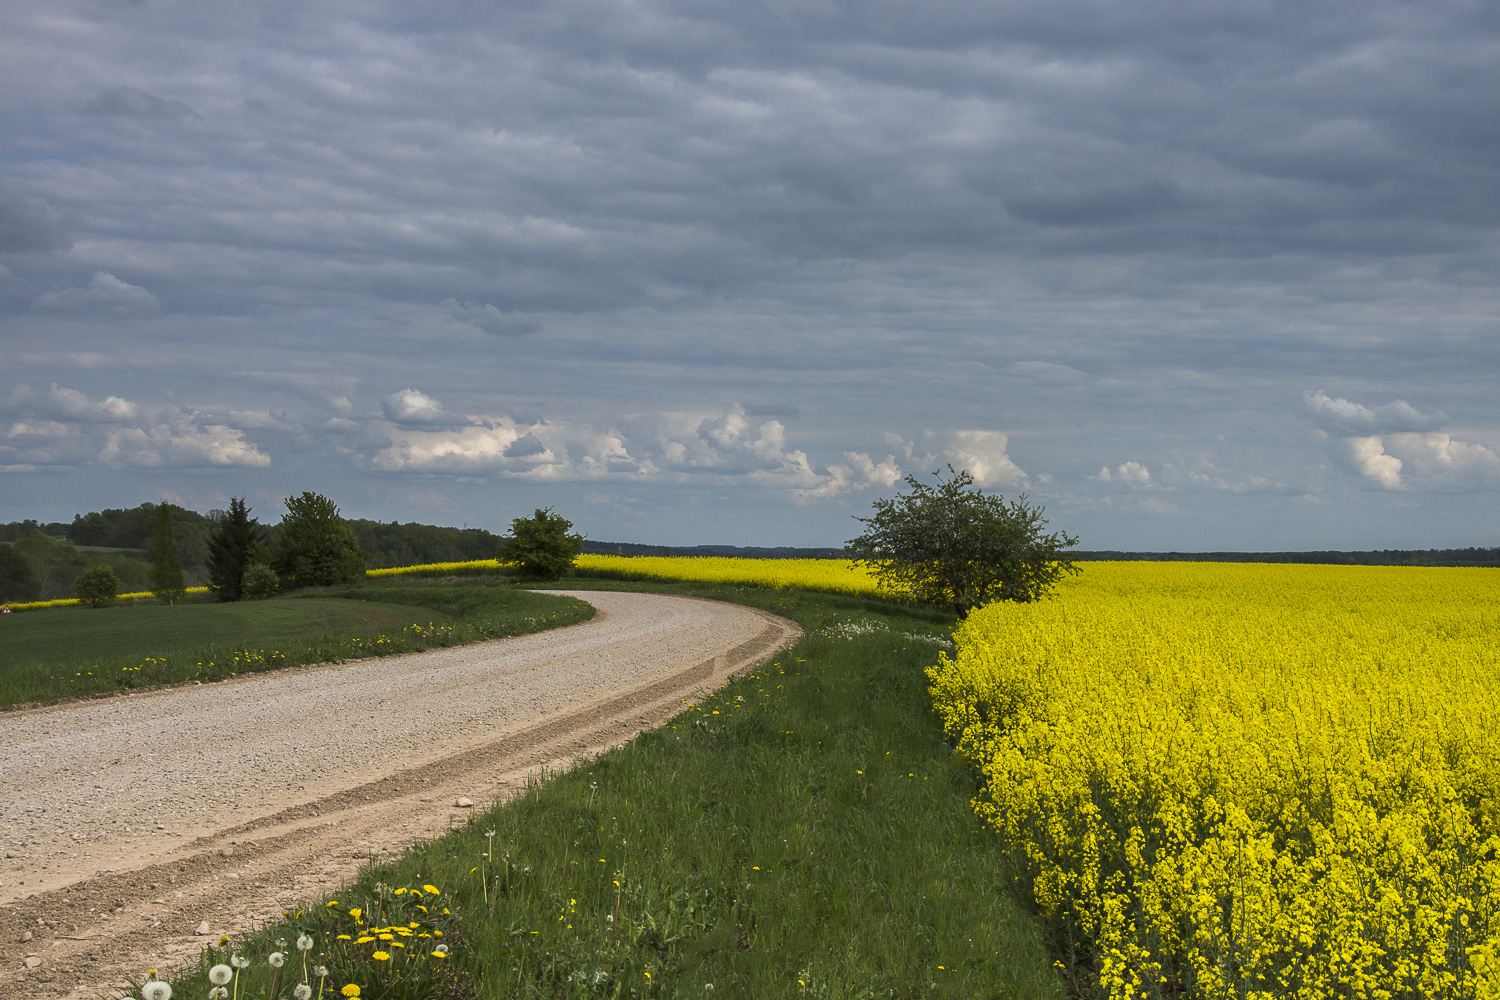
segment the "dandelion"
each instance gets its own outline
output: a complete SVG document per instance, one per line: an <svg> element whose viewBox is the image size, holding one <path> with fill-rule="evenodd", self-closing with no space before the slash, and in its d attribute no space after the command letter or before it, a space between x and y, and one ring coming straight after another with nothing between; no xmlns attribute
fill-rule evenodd
<svg viewBox="0 0 1500 1000"><path fill-rule="evenodd" d="M312 993L312 989L310 985L303 983L297 985L293 991L294 1000L310 1000Z"/></svg>
<svg viewBox="0 0 1500 1000"><path fill-rule="evenodd" d="M210 982L216 986L223 986L228 984L231 980L233 976L233 970L227 965L219 964L214 966L209 970L208 977Z"/></svg>
<svg viewBox="0 0 1500 1000"><path fill-rule="evenodd" d="M249 966L250 960L242 957L236 954L232 954L230 958L230 964L236 969L243 969Z"/></svg>
<svg viewBox="0 0 1500 1000"><path fill-rule="evenodd" d="M361 996L360 986L351 983L342 988L341 993L345 998L357 998Z"/></svg>
<svg viewBox="0 0 1500 1000"><path fill-rule="evenodd" d="M316 965L313 969L314 975L319 978L326 978L329 971L326 966L320 965Z"/></svg>
<svg viewBox="0 0 1500 1000"><path fill-rule="evenodd" d="M385 951L374 951L371 956L375 961L386 961L390 959L390 954Z"/></svg>
<svg viewBox="0 0 1500 1000"><path fill-rule="evenodd" d="M425 883L422 888L427 893L435 895L440 895L440 890L436 887Z"/></svg>
<svg viewBox="0 0 1500 1000"><path fill-rule="evenodd" d="M172 990L169 984L159 981L152 981L142 986L142 1000L171 1000Z"/></svg>
<svg viewBox="0 0 1500 1000"><path fill-rule="evenodd" d="M283 967L285 960L285 955L280 952L273 952L268 957L267 961L273 967L279 969Z"/></svg>
<svg viewBox="0 0 1500 1000"><path fill-rule="evenodd" d="M226 986L213 986L208 993L208 1000L227 1000L230 994Z"/></svg>

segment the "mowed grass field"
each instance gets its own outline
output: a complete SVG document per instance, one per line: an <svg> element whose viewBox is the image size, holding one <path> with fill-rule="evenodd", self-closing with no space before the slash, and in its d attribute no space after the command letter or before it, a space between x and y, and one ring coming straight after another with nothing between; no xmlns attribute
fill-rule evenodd
<svg viewBox="0 0 1500 1000"><path fill-rule="evenodd" d="M208 681L249 672L407 652L526 633L586 621L594 611L582 602L503 585L447 587L424 581L396 581L317 594L291 594L269 600L226 603L190 600L173 606L145 603L96 609L73 607L0 616L0 707L195 680Z"/></svg>
<svg viewBox="0 0 1500 1000"><path fill-rule="evenodd" d="M275 648L300 639L341 632L376 632L413 623L413 609L401 605L331 598L301 599L287 597L257 602L158 604L90 609L67 609L0 617L0 685L5 672L19 665L38 663L75 663L87 660L112 659L125 649L158 656L215 647ZM423 610L423 619L449 619L439 611Z"/></svg>

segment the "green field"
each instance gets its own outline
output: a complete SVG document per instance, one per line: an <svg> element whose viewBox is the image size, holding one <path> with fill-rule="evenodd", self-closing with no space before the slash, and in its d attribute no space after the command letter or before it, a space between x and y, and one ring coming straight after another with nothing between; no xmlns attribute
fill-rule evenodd
<svg viewBox="0 0 1500 1000"><path fill-rule="evenodd" d="M354 982L368 998L594 998L1059 998L1068 993L1037 921L1012 892L1013 873L1003 842L981 829L970 804L975 779L946 744L931 711L922 667L935 661L954 622L951 615L870 598L731 585L567 580L561 586L689 594L751 604L798 620L807 633L794 647L658 729L565 774L536 783L514 803L474 815L466 827L417 847L391 864L368 868L357 882L298 913L234 942L234 950L252 959L239 995L261 997L273 973L264 959L279 940L311 935L314 960L330 965L326 997ZM373 938L339 941L336 936L409 919L443 928L452 958L428 961L425 950L372 961ZM198 968L173 977L174 995L206 996L208 967L228 954L211 950ZM417 913L409 892L426 884L442 891ZM396 979L397 966L418 974Z"/></svg>
<svg viewBox="0 0 1500 1000"><path fill-rule="evenodd" d="M587 620L593 610L581 602L500 585L451 588L405 581L389 586L375 585L310 595L289 595L269 600L228 603L190 601L171 606L147 603L96 609L65 608L0 616L0 707L195 680L209 681L247 672L405 652L519 634Z"/></svg>
<svg viewBox="0 0 1500 1000"><path fill-rule="evenodd" d="M115 657L122 649L156 656L201 650L210 646L260 648L331 633L380 631L411 624L417 611L400 605L329 598L313 599L282 598L269 601L203 604L121 606L97 609L66 609L0 617L0 682L15 667L37 663L75 663ZM420 613L424 620L450 617L424 608Z"/></svg>

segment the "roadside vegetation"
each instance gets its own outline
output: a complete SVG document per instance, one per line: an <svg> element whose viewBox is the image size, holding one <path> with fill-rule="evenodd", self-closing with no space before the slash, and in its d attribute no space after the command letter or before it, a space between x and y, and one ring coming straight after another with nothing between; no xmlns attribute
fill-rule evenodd
<svg viewBox="0 0 1500 1000"><path fill-rule="evenodd" d="M594 611L583 602L504 586L450 586L412 581L295 593L268 600L217 603L207 594L190 595L171 606L153 603L97 608L71 607L9 615L0 620L0 706L93 695L157 685L213 680L286 667L388 655L527 633L588 620Z"/></svg>
<svg viewBox="0 0 1500 1000"><path fill-rule="evenodd" d="M950 752L932 715L922 668L934 662L955 622L951 613L867 597L723 584L572 579L560 585L570 588L649 590L737 601L790 617L807 631L797 645L660 728L564 773L537 782L511 803L474 815L466 827L416 847L395 862L366 869L356 884L290 911L285 919L206 954L199 967L173 979L174 996L207 996L210 968L232 952L249 961L237 982L240 997L263 998L275 979L286 996L298 982L266 959L306 935L308 970L328 969L327 978L307 980L313 995L335 996L352 984L363 997L1062 997L1065 993L1037 923L1012 892L1008 855L972 813L973 776ZM442 913L444 956L432 956L438 938L406 938L383 913L416 890L433 918ZM389 993L391 963L399 957L411 969L404 986Z"/></svg>

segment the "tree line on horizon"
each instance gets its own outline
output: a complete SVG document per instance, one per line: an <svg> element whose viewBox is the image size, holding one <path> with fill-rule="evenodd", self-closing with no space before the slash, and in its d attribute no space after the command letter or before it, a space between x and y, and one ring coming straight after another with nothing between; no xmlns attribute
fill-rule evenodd
<svg viewBox="0 0 1500 1000"><path fill-rule="evenodd" d="M0 600L14 603L72 597L77 580L90 567L103 566L115 576L121 592L153 591L153 538L161 533L161 510L166 509L182 573L182 587L209 586L219 589L213 574L212 541L226 523L235 523L235 550L250 553L244 564L276 567L286 521L265 524L234 508L245 505L243 500L232 500L229 510L211 510L207 515L173 504L147 502L133 508L108 509L76 515L72 522L44 523L33 519L0 524ZM334 516L350 533L364 569L494 558L501 537L483 529L341 518L333 507ZM270 585L262 572L260 588ZM299 575L283 563L289 576Z"/></svg>
<svg viewBox="0 0 1500 1000"><path fill-rule="evenodd" d="M71 522L42 522L32 519L0 524L0 601L19 602L70 597L78 577L90 567L103 565L112 572L123 592L152 590L150 541L160 528L160 507L167 509L185 587L213 585L210 569L210 540L230 511L212 509L206 515L177 505L146 502L133 508L112 508L76 515ZM502 537L485 529L343 518L363 557L364 568L381 568L495 558ZM1457 549L1279 552L1175 552L1073 551L1072 558L1078 561L1148 560L1426 566L1500 566L1500 548L1473 547ZM687 556L715 555L748 558L849 558L848 548L747 547L728 545L666 546L581 539L580 551L587 553ZM280 549L280 523L255 524L256 539L273 555ZM261 555L254 561L274 568L274 559Z"/></svg>

